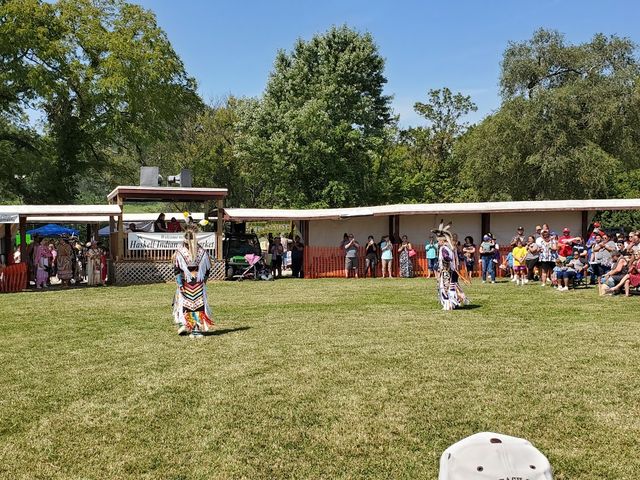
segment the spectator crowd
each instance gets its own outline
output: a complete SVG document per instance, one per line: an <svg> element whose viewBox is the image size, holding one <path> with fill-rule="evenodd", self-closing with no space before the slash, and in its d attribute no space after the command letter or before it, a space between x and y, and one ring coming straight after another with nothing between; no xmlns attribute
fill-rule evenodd
<svg viewBox="0 0 640 480"><path fill-rule="evenodd" d="M29 285L39 289L45 289L57 284L63 287L78 286L82 284L90 286L106 285L108 272L107 263L108 255L108 249L94 240L83 245L76 236L63 235L59 237L47 238L33 237L31 242L26 249L26 260ZM16 248L14 252L13 263L21 263L20 249Z"/></svg>
<svg viewBox="0 0 640 480"><path fill-rule="evenodd" d="M560 235L547 224L537 225L533 233L527 234L523 226L518 227L509 244L501 247L492 232L486 232L477 246L472 237L466 236L461 243L455 234L453 239L457 253L460 273L468 281L479 274L482 283L495 283L497 275L501 274L517 285L537 284L543 287L550 286L562 292L584 285L597 285L603 294L623 293L628 296L640 288L640 231L613 233L602 228L596 221L591 227L587 238L572 234L569 228L563 228ZM377 244L370 235L364 246L364 275L375 277L379 263L382 277L391 278L395 275L406 278L413 277L415 268L414 262L418 254L407 237L404 235L395 240L389 236L383 236ZM344 277L358 277L360 244L353 234L345 233L339 247L344 256ZM432 235L425 245L424 253L428 277L438 275L438 243ZM393 258L399 256L399 272L393 272Z"/></svg>

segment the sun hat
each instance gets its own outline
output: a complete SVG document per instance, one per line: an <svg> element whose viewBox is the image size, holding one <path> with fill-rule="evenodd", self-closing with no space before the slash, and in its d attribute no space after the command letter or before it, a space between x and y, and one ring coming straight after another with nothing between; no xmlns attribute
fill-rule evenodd
<svg viewBox="0 0 640 480"><path fill-rule="evenodd" d="M482 432L470 436L459 441L447 448L441 456L438 480L482 480L513 479L520 478L530 480L553 480L552 469L547 458L528 441L524 439L491 432Z"/></svg>

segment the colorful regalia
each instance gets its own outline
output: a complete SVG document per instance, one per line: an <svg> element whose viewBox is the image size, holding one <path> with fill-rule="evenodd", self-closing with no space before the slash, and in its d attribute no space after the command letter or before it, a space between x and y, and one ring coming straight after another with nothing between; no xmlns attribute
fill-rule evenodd
<svg viewBox="0 0 640 480"><path fill-rule="evenodd" d="M189 228L185 233L185 240L183 245L177 249L174 258L174 270L176 277L177 288L174 300L174 321L179 327L178 334L184 334L190 333L194 336L198 336L205 332L210 330L213 326L212 316L207 301L206 284L211 266L209 255L197 242L195 228Z"/></svg>
<svg viewBox="0 0 640 480"><path fill-rule="evenodd" d="M451 233L449 231L451 223L445 226L441 220L439 228L431 231L437 235L439 243L438 262L439 267L438 294L440 302L444 310L452 310L461 306L469 303L458 282L459 278L458 265L458 258L456 250L453 246Z"/></svg>

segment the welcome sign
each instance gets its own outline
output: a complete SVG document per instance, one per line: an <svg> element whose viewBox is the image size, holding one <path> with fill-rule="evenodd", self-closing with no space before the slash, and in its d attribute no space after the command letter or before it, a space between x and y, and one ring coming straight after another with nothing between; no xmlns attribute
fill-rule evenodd
<svg viewBox="0 0 640 480"><path fill-rule="evenodd" d="M156 233L138 232L130 232L128 235L128 250L174 250L183 244L184 238L184 233L166 233L160 232ZM214 232L204 232L197 234L198 243L204 248L210 250L215 249L216 235Z"/></svg>

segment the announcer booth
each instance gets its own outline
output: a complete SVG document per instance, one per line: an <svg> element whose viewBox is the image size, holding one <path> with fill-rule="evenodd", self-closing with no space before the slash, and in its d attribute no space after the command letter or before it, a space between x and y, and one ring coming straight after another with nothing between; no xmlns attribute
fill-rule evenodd
<svg viewBox="0 0 640 480"><path fill-rule="evenodd" d="M129 231L122 210L119 215L109 217L109 230L112 265L110 276L115 284L133 284L171 281L174 277L172 258L177 247L182 243L183 233L151 232ZM204 216L209 222L198 235L198 242L210 253L212 266L209 279L224 279L224 262L222 254L224 200L229 192L224 188L149 187L145 186L118 186L107 197L109 204L114 204L124 209L125 203L144 202L180 203L187 211L193 204L199 204L198 209L203 208Z"/></svg>

